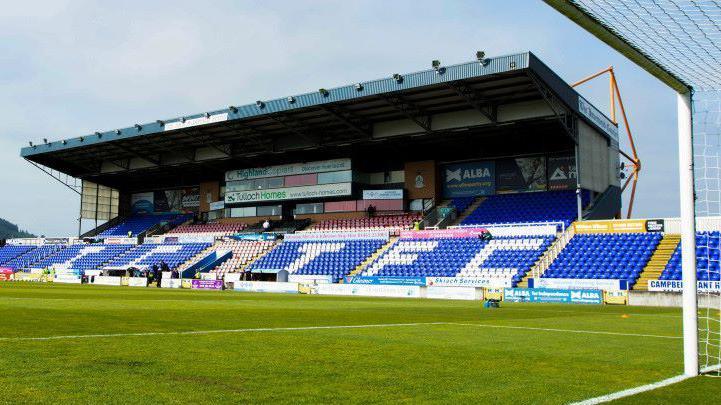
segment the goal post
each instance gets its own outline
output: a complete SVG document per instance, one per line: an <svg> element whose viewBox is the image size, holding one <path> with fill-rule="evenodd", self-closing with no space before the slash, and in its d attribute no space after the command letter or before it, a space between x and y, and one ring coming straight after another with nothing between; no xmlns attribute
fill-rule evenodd
<svg viewBox="0 0 721 405"><path fill-rule="evenodd" d="M698 348L697 287L695 209L694 169L692 106L691 92L677 93L678 146L679 158L681 233L682 274L683 290L682 296L683 310L683 333L684 373L689 376L696 376L699 372Z"/></svg>

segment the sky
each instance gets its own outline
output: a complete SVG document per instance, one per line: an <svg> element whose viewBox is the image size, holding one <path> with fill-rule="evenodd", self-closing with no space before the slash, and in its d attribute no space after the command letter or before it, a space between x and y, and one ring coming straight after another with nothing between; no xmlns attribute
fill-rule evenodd
<svg viewBox="0 0 721 405"><path fill-rule="evenodd" d="M427 69L435 58L448 65L474 60L476 50L484 50L489 57L531 50L569 83L609 66L614 66L643 166L634 211L634 217L665 217L678 215L678 169L675 92L539 0L427 1L280 1L78 1L51 0L5 3L0 19L0 216L34 233L50 236L76 235L79 197L19 157L19 150L30 141L56 140L199 112L389 76L395 72L411 72ZM578 90L604 111L608 111L608 82L601 80ZM628 142L624 140L621 148L628 150Z"/></svg>

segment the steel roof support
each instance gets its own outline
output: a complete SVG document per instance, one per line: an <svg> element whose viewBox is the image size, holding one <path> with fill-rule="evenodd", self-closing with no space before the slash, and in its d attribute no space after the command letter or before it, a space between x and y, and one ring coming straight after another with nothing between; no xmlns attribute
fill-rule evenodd
<svg viewBox="0 0 721 405"><path fill-rule="evenodd" d="M430 115L425 113L421 108L406 100L398 94L388 95L382 94L378 96L400 112L419 126L428 134L432 133L431 119Z"/></svg>
<svg viewBox="0 0 721 405"><path fill-rule="evenodd" d="M466 103L478 111L488 119L492 123L497 123L497 109L493 104L480 101L478 100L483 98L473 89L463 82L459 81L460 82L451 82L447 83L447 86L452 89L455 93L466 101Z"/></svg>

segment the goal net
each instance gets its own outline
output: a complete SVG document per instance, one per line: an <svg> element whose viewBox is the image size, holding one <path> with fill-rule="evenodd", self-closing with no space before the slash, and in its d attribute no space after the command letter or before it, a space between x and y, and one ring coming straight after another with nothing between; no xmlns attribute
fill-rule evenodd
<svg viewBox="0 0 721 405"><path fill-rule="evenodd" d="M691 134L693 149L693 182L688 168L687 187L684 186L683 148L681 148L681 206L695 207L694 222L689 215L686 228L689 240L693 241L692 228L695 223L695 252L687 245L683 254L695 255L697 284L696 299L697 314L684 314L685 325L690 318L697 326L697 333L683 332L688 342L688 336L699 335L694 345L685 345L685 360L688 374L688 364L710 375L721 376L721 297L719 293L719 234L721 230L721 2L713 0L543 0L548 4L673 88L687 100L691 98ZM682 126L689 118L679 100L679 136L682 141L690 131L683 131ZM693 307L693 290L690 301L685 301L685 311ZM688 283L691 272L684 275L685 286L694 283ZM698 366L693 360L689 353L698 354ZM686 161L692 157L689 151ZM695 193L695 205L691 202Z"/></svg>

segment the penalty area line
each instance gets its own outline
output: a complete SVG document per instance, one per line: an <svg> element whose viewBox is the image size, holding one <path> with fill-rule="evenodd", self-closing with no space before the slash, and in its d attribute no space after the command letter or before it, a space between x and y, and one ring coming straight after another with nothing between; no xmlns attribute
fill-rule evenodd
<svg viewBox="0 0 721 405"><path fill-rule="evenodd" d="M683 337L679 336L658 335L617 332L605 331L581 330L551 328L531 327L523 326L499 325L476 323L464 323L448 322L447 325L471 326L487 328L513 329L552 332L575 333L584 334L607 335L618 336L641 337L669 339L683 339Z"/></svg>
<svg viewBox="0 0 721 405"><path fill-rule="evenodd" d="M383 328L404 327L420 326L441 325L449 325L447 322L427 322L425 323L402 323L380 324L344 325L312 326L302 327L251 328L230 329L208 330L186 331L152 332L139 332L121 333L101 334L67 335L36 337L0 337L0 341L39 341L62 340L103 338L126 337L164 336L171 335L197 335L245 333L262 332L303 331L322 330L345 329Z"/></svg>

